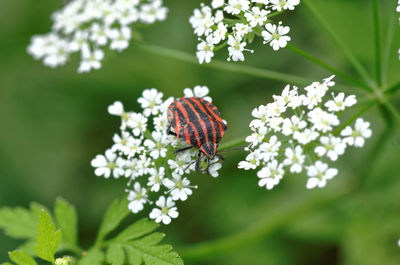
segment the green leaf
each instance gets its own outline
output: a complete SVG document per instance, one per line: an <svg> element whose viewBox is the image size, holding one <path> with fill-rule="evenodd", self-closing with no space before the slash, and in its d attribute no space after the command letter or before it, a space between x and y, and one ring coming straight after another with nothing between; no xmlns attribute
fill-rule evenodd
<svg viewBox="0 0 400 265"><path fill-rule="evenodd" d="M57 222L63 233L63 241L73 245L77 245L77 215L75 207L70 204L65 200L61 198L58 198L55 203L54 212L55 218Z"/></svg>
<svg viewBox="0 0 400 265"><path fill-rule="evenodd" d="M107 261L113 265L122 265L125 259L125 254L121 244L115 243L114 243L109 246L109 247L106 254Z"/></svg>
<svg viewBox="0 0 400 265"><path fill-rule="evenodd" d="M41 258L47 261L54 263L54 255L56 251L61 240L62 235L61 230L55 231L55 226L51 219L50 215L46 211L42 210L40 214L38 226L38 233L36 237L38 243L35 247L36 254Z"/></svg>
<svg viewBox="0 0 400 265"><path fill-rule="evenodd" d="M36 261L28 254L27 253L23 251L18 250L16 251L9 252L9 256L11 260L19 265L37 265Z"/></svg>
<svg viewBox="0 0 400 265"><path fill-rule="evenodd" d="M117 241L127 241L138 238L155 230L159 225L152 221L150 221L146 218L144 218L134 223L121 232L116 238Z"/></svg>
<svg viewBox="0 0 400 265"><path fill-rule="evenodd" d="M27 253L32 256L36 256L36 253L34 248L37 243L35 239L31 239L33 240L27 240L16 249L21 250Z"/></svg>
<svg viewBox="0 0 400 265"><path fill-rule="evenodd" d="M78 265L101 265L104 258L104 256L103 252L98 249L94 248L92 249L90 249L86 254L78 263Z"/></svg>
<svg viewBox="0 0 400 265"><path fill-rule="evenodd" d="M97 241L98 242L102 241L106 235L115 229L120 223L128 214L129 212L128 205L128 201L129 200L125 199L120 200L122 201L116 200L111 204L106 213L103 219L102 223L100 227L98 236Z"/></svg>
<svg viewBox="0 0 400 265"><path fill-rule="evenodd" d="M13 264L6 262L7 263L3 263L0 265L13 265Z"/></svg>
<svg viewBox="0 0 400 265"><path fill-rule="evenodd" d="M115 244L124 248L128 258L129 264L134 265L139 265L143 263L147 265L181 265L183 262L179 255L173 251L171 245L156 245L164 238L164 234L157 232L153 232L158 226L157 224L147 219L142 219L131 225L120 233L116 238L111 240L112 243L107 252L107 259L113 264L121 265L120 260L114 264L108 257L108 252L110 251L111 245ZM116 255L117 251L116 246L113 246L112 254ZM121 247L118 248L119 254L119 258L123 257Z"/></svg>
<svg viewBox="0 0 400 265"><path fill-rule="evenodd" d="M34 239L36 235L38 218L42 209L46 209L44 207L36 203L31 203L30 209L26 209L18 207L14 208L4 207L0 209L0 229L4 230L6 235L13 238L22 239Z"/></svg>

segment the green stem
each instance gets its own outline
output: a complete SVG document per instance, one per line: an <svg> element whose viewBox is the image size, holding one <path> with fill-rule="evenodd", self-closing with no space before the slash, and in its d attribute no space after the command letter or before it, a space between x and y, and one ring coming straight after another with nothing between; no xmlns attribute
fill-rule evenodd
<svg viewBox="0 0 400 265"><path fill-rule="evenodd" d="M289 205L285 205L274 212L267 211L254 224L245 229L239 231L228 236L218 239L200 243L188 247L182 248L179 252L185 261L208 259L212 256L229 252L244 246L256 243L280 228L295 220L297 220L318 209L331 203L344 196L354 189L354 185L348 184L344 190L339 190L331 194L324 191L317 194L313 193L308 193L302 198L298 198L291 200Z"/></svg>
<svg viewBox="0 0 400 265"><path fill-rule="evenodd" d="M320 24L331 37L339 49L343 52L345 56L357 71L362 78L367 82L369 86L373 86L374 82L364 67L357 59L354 54L344 43L341 39L329 25L325 19L325 18L317 9L314 5L314 0L304 0L304 2L308 8Z"/></svg>
<svg viewBox="0 0 400 265"><path fill-rule="evenodd" d="M393 44L394 32L396 20L393 12L393 15L389 16L389 20L386 40L385 41L386 44L384 48L382 64L382 81L383 85L387 86L387 79L389 62L391 57L391 51Z"/></svg>
<svg viewBox="0 0 400 265"><path fill-rule="evenodd" d="M303 57L312 62L329 71L345 80L350 83L354 85L367 91L372 91L372 88L365 84L340 71L324 62L310 54L292 45L288 44L287 48Z"/></svg>
<svg viewBox="0 0 400 265"><path fill-rule="evenodd" d="M387 94L391 95L395 93L396 92L400 89L400 81L397 82L385 90L384 91L385 94Z"/></svg>
<svg viewBox="0 0 400 265"><path fill-rule="evenodd" d="M344 128L352 123L366 111L371 107L377 103L377 100L375 99L373 100L371 100L363 105L358 112L357 112L350 118L346 121L342 123L340 127L335 130L333 134L336 136L340 134L340 133Z"/></svg>
<svg viewBox="0 0 400 265"><path fill-rule="evenodd" d="M381 155L384 150L386 150L386 146L391 137L394 132L395 127L393 123L394 118L391 112L387 110L383 105L380 108L382 115L386 122L386 128L375 143L368 155L364 160L367 161L374 161L374 163L369 163L362 171L360 175L361 177L359 185L363 186L367 184L373 172L373 168L377 163L377 159L381 158Z"/></svg>
<svg viewBox="0 0 400 265"><path fill-rule="evenodd" d="M242 146L247 144L247 143L244 138L237 138L237 139L230 141L221 145L219 149L221 151L232 148L237 147L244 147Z"/></svg>
<svg viewBox="0 0 400 265"><path fill-rule="evenodd" d="M376 69L377 81L378 87L380 87L382 83L381 61L380 33L379 12L378 0L373 0L373 11L374 25L375 45L375 53Z"/></svg>
<svg viewBox="0 0 400 265"><path fill-rule="evenodd" d="M313 82L313 80L293 75L281 73L277 72L244 65L240 64L229 63L222 61L218 60L214 60L209 64L205 65L211 68L232 72L244 74L261 78L273 80L277 80L294 84L303 85L307 85ZM193 55L188 53L172 49L154 45L138 44L137 42L136 46L142 50L152 54L171 58L185 62L191 63L197 65L199 65L197 58Z"/></svg>
<svg viewBox="0 0 400 265"><path fill-rule="evenodd" d="M285 11L283 10L280 11L272 13L267 16L268 19L279 15Z"/></svg>

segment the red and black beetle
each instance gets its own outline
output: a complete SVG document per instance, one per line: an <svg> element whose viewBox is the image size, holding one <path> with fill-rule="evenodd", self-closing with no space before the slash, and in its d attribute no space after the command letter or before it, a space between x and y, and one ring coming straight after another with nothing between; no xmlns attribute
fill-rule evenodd
<svg viewBox="0 0 400 265"><path fill-rule="evenodd" d="M201 154L203 154L207 157L208 163L217 156L223 159L217 152L218 144L222 138L227 128L227 126L221 118L220 113L216 106L202 98L198 97L183 97L177 99L169 105L167 115L169 123L168 133L175 135L179 138L192 146L177 150L176 149L175 154L193 147L199 149L199 154L196 165L196 170L199 171L199 163L201 158ZM169 129L174 128L174 133Z"/></svg>

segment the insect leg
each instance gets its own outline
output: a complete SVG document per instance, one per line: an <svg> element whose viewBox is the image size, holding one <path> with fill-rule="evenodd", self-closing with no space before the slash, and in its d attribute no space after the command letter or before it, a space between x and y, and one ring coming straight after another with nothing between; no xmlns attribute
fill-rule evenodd
<svg viewBox="0 0 400 265"><path fill-rule="evenodd" d="M174 150L174 154L175 154L188 150L192 148L192 146L188 146L190 147L181 148L181 149Z"/></svg>
<svg viewBox="0 0 400 265"><path fill-rule="evenodd" d="M198 158L196 160L196 165L195 170L198 171L199 171L200 162L201 158L201 151L199 151Z"/></svg>
<svg viewBox="0 0 400 265"><path fill-rule="evenodd" d="M167 129L167 134L170 135L176 136L178 135L174 132L169 129L171 129L171 125L169 125L169 127Z"/></svg>

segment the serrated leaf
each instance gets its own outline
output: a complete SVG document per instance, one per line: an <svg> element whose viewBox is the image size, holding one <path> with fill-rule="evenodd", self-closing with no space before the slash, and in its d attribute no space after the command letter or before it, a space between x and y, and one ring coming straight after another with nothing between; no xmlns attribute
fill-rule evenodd
<svg viewBox="0 0 400 265"><path fill-rule="evenodd" d="M38 226L38 232L36 238L38 243L35 247L35 249L37 256L47 261L54 263L54 255L56 251L61 240L62 235L61 230L55 231L55 226L51 219L50 215L46 211L42 210L40 214Z"/></svg>
<svg viewBox="0 0 400 265"><path fill-rule="evenodd" d="M25 252L20 250L16 250L16 251L9 252L9 255L10 259L18 265L37 265L36 261L28 254Z"/></svg>
<svg viewBox="0 0 400 265"><path fill-rule="evenodd" d="M108 247L106 255L107 261L113 265L122 265L125 259L125 253L121 245L117 243L113 243L115 244L112 244Z"/></svg>
<svg viewBox="0 0 400 265"><path fill-rule="evenodd" d="M183 261L177 253L173 251L171 245L157 245L165 236L163 233L155 232L147 234L155 230L158 225L153 222L146 219L143 219L130 226L118 235L112 242L118 243L125 249L128 259L130 265L140 265L143 263L146 265L182 265ZM138 238L142 236L145 237Z"/></svg>
<svg viewBox="0 0 400 265"><path fill-rule="evenodd" d="M127 199L123 199L121 200L115 200L109 207L104 217L101 225L99 231L98 238L102 239L109 233L115 229L120 223L129 213L128 205L128 201Z"/></svg>
<svg viewBox="0 0 400 265"><path fill-rule="evenodd" d="M78 265L101 265L104 258L104 256L103 252L98 249L94 248L92 249L90 249L86 254L78 263Z"/></svg>
<svg viewBox="0 0 400 265"><path fill-rule="evenodd" d="M117 241L127 241L138 238L155 230L159 225L152 221L150 221L146 218L144 218L129 226L120 233L116 238Z"/></svg>
<svg viewBox="0 0 400 265"><path fill-rule="evenodd" d="M77 215L75 207L70 204L65 200L59 197L56 201L54 209L54 215L57 222L63 233L63 241L70 244L75 245L77 244Z"/></svg>
<svg viewBox="0 0 400 265"><path fill-rule="evenodd" d="M16 249L21 250L27 253L32 256L36 256L36 253L34 248L37 243L36 240L27 240L21 245Z"/></svg>
<svg viewBox="0 0 400 265"><path fill-rule="evenodd" d="M40 211L45 208L39 204L35 203L31 203L30 209L26 209L18 207L14 208L4 207L0 209L0 229L4 230L6 235L13 238L22 239L34 239L36 235L38 218L40 214Z"/></svg>

